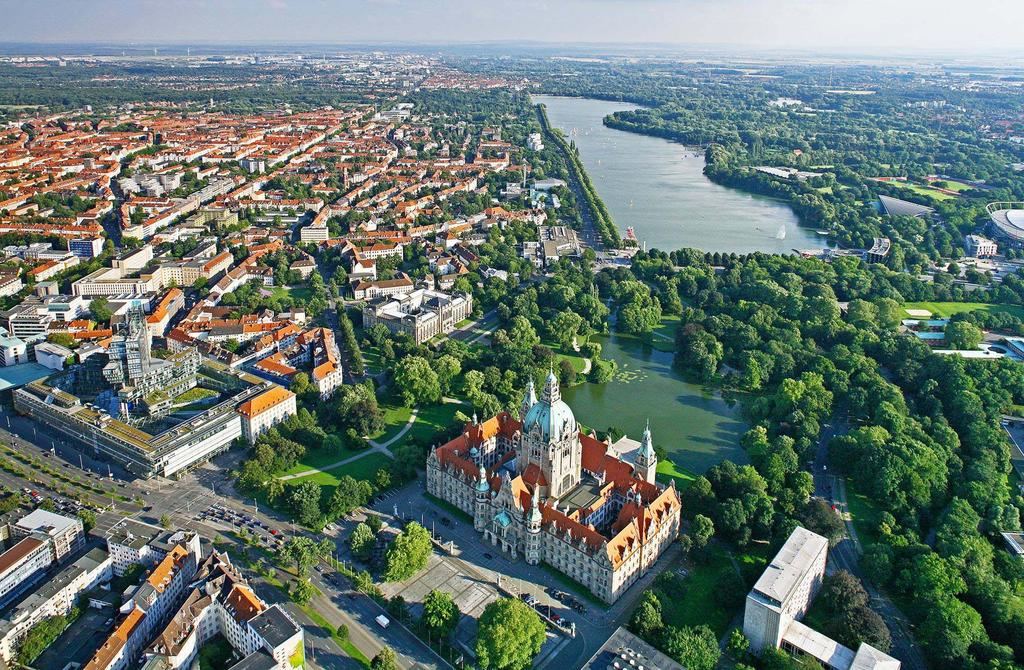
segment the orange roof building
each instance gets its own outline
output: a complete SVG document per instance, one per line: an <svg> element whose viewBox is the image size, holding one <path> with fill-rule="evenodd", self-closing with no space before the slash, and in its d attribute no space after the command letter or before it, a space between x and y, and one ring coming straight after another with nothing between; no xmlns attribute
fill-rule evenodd
<svg viewBox="0 0 1024 670"><path fill-rule="evenodd" d="M481 422L474 418L457 438L432 450L427 463L427 490L471 515L484 541L514 557L523 556L529 564L547 563L579 582L610 604L650 569L679 533L681 502L673 481L664 487L655 481L657 461L649 428L639 443L627 439L635 448L624 452L581 431L568 405L561 400L556 378L551 373L538 400L531 382L523 400L518 419L505 412Z"/></svg>
<svg viewBox="0 0 1024 670"><path fill-rule="evenodd" d="M296 413L296 398L294 393L280 386L275 386L248 400L239 405L236 410L242 419L243 429L243 434L249 442L254 442L262 433Z"/></svg>

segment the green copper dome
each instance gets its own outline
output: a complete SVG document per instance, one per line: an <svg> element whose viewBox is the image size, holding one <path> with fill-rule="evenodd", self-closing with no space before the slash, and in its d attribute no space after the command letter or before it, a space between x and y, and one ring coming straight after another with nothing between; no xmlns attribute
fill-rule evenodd
<svg viewBox="0 0 1024 670"><path fill-rule="evenodd" d="M557 379L551 371L547 378L542 398L528 409L524 417L522 430L524 434L532 434L538 429L542 441L547 443L560 441L578 431L573 413L567 404L561 400Z"/></svg>

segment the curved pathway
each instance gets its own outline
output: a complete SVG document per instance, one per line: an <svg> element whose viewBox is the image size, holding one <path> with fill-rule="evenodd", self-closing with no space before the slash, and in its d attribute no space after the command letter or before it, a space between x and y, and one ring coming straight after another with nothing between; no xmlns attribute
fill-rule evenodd
<svg viewBox="0 0 1024 670"><path fill-rule="evenodd" d="M396 435L382 443L377 442L373 440L368 440L369 444L375 449L381 451L390 457L394 455L390 452L389 447L400 439L410 430L418 415L418 407L412 409L410 416L406 423Z"/></svg>
<svg viewBox="0 0 1024 670"><path fill-rule="evenodd" d="M320 472L331 470L359 459L373 452L380 452L393 459L394 456L389 447L400 439L410 430L418 415L418 408L414 408L407 422L396 435L382 443L372 440L368 440L370 449L330 464L277 478L283 481L292 480L314 475Z"/></svg>

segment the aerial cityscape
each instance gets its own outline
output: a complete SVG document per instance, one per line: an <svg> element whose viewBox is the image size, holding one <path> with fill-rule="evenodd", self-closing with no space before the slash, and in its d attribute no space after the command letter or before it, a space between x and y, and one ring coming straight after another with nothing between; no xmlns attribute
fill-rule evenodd
<svg viewBox="0 0 1024 670"><path fill-rule="evenodd" d="M1024 42L1015 35L1024 7L1011 2L750 0L378 1L252 0L83 3L0 0L0 534L0 668L64 670L1024 670Z"/></svg>

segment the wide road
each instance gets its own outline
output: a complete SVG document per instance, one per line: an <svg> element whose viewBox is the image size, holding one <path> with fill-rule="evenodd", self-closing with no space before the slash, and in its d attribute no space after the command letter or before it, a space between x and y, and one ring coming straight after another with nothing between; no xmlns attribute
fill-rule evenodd
<svg viewBox="0 0 1024 670"><path fill-rule="evenodd" d="M829 571L845 570L860 578L869 595L871 607L882 617L891 632L893 645L890 653L902 662L902 667L911 670L926 670L928 666L910 631L912 625L895 605L867 579L858 563L862 552L848 509L844 481L829 471L828 462L828 444L831 439L846 432L848 428L845 422L837 421L823 429L817 448L813 472L815 495L833 504L843 515L848 534L830 551Z"/></svg>

